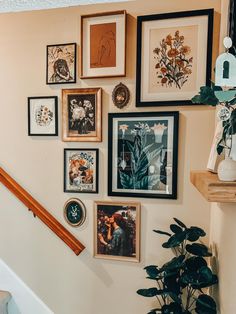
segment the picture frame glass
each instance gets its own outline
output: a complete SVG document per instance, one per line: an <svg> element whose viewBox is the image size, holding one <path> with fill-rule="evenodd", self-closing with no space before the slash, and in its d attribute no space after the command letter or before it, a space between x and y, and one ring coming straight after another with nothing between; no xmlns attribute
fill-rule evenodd
<svg viewBox="0 0 236 314"><path fill-rule="evenodd" d="M95 239L94 244L94 256L98 258L110 259L139 262L140 258L140 203L116 202L95 202L95 231L94 235Z"/></svg>
<svg viewBox="0 0 236 314"><path fill-rule="evenodd" d="M125 68L126 30L126 11L118 11L104 14L86 15L81 17L82 29L81 37L82 39L82 50L81 69L82 71L81 78L92 77L102 77L125 76Z"/></svg>
<svg viewBox="0 0 236 314"><path fill-rule="evenodd" d="M156 16L139 17L138 54L137 79L137 106L150 106L170 104L191 104L191 98L198 93L200 87L210 84L211 69L212 36L208 29L211 25L212 19L212 14L211 10L202 10L201 12L195 11L155 15Z"/></svg>
<svg viewBox="0 0 236 314"><path fill-rule="evenodd" d="M108 195L119 196L165 198L170 198L175 199L177 196L177 171L178 137L178 112L171 113L133 114L114 114L110 116L109 125L110 123L109 131L110 135L109 140L109 151L108 155L109 165L109 182Z"/></svg>
<svg viewBox="0 0 236 314"><path fill-rule="evenodd" d="M97 142L101 141L102 136L101 123L101 88L89 88L87 89L74 89L62 90L63 106L63 140L66 141L83 141L81 142L92 141Z"/></svg>
<svg viewBox="0 0 236 314"><path fill-rule="evenodd" d="M57 96L50 96L48 97L28 97L28 134L31 136L37 135L56 136L58 133L58 111Z"/></svg>
<svg viewBox="0 0 236 314"><path fill-rule="evenodd" d="M47 45L47 79L46 84L67 84L76 82L76 43L69 43L71 44Z"/></svg>
<svg viewBox="0 0 236 314"><path fill-rule="evenodd" d="M98 149L64 149L64 192L77 193L98 193Z"/></svg>

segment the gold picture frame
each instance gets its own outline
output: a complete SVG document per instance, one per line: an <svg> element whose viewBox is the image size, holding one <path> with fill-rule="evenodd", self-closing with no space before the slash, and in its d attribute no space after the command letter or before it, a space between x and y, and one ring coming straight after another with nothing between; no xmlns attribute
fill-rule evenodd
<svg viewBox="0 0 236 314"><path fill-rule="evenodd" d="M63 141L72 142L102 142L102 88L81 88L79 89L62 89L62 105L63 127Z"/></svg>
<svg viewBox="0 0 236 314"><path fill-rule="evenodd" d="M140 212L141 214L140 203L136 202L121 202L99 201L94 201L94 256L95 258L134 262L140 262Z"/></svg>
<svg viewBox="0 0 236 314"><path fill-rule="evenodd" d="M127 14L125 10L107 12L85 15L81 15L81 56L80 71L82 79L90 78L119 77L126 76L126 26Z"/></svg>

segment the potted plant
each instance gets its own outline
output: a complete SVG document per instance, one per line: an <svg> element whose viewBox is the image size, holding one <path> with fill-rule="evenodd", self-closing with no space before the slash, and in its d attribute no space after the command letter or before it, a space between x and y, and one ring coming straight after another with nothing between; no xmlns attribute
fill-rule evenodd
<svg viewBox="0 0 236 314"><path fill-rule="evenodd" d="M206 288L210 287L218 282L218 278L207 265L206 257L212 256L207 246L198 241L207 234L201 228L193 226L188 227L182 222L174 217L176 223L169 226L172 233L158 230L152 230L156 233L167 236L169 238L161 245L165 248L172 249L175 255L175 257L160 267L153 265L149 265L144 268L147 274L147 278L153 283L153 287L146 289L140 289L136 292L143 297L157 297L157 305L155 309L150 310L148 314L155 314L159 313L166 314L189 314L193 313L204 314L217 314L217 307L213 298L206 293Z"/></svg>

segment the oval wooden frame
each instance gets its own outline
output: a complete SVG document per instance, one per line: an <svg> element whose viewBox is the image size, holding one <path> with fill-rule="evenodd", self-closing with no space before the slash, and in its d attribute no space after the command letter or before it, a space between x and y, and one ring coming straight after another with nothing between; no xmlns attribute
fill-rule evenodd
<svg viewBox="0 0 236 314"><path fill-rule="evenodd" d="M119 107L117 108L121 109L126 106L129 102L130 98L130 92L127 86L120 82L119 84L114 87L112 94L112 100L116 107ZM122 88L124 90L125 94L125 100L120 104L117 103L116 99L117 93L120 88Z"/></svg>
<svg viewBox="0 0 236 314"><path fill-rule="evenodd" d="M74 227L78 227L82 225L85 222L86 218L86 208L84 204L80 199L74 198L69 198L71 199L67 200L65 204L63 209L64 217L67 223L72 226ZM70 221L67 216L67 207L71 202L75 202L81 207L82 211L82 217L78 223L74 223L70 222Z"/></svg>

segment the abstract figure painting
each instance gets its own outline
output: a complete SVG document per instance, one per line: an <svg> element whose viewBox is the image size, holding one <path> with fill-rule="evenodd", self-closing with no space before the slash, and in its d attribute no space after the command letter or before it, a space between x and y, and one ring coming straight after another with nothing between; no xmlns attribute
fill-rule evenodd
<svg viewBox="0 0 236 314"><path fill-rule="evenodd" d="M144 197L149 198L162 198L177 199L177 167L178 145L178 112L154 112L152 113L137 113L109 114L109 126L108 135L109 139L108 158L108 195L113 196Z"/></svg>
<svg viewBox="0 0 236 314"><path fill-rule="evenodd" d="M62 90L63 112L63 141L76 141L85 142L90 141L97 142L101 141L102 136L101 125L101 99L102 95L101 88L90 88L86 89L68 89Z"/></svg>
<svg viewBox="0 0 236 314"><path fill-rule="evenodd" d="M140 258L140 203L116 202L103 202L95 201L94 238L94 256L98 258L109 259L124 261L128 261L139 262Z"/></svg>
<svg viewBox="0 0 236 314"><path fill-rule="evenodd" d="M81 17L81 78L106 77L125 76L125 65L126 33L126 11L116 11L114 12L101 13L89 15L85 15Z"/></svg>
<svg viewBox="0 0 236 314"><path fill-rule="evenodd" d="M201 86L209 85L211 77L213 17L214 9L206 9L208 10L191 11L144 16L138 16L138 24L137 33L138 39L137 44L136 101L138 107L149 106L176 105L188 105L192 104L191 99L194 96Z"/></svg>
<svg viewBox="0 0 236 314"><path fill-rule="evenodd" d="M50 45L47 46L47 79L46 83L49 84L76 83L76 46L75 42L70 44Z"/></svg>
<svg viewBox="0 0 236 314"><path fill-rule="evenodd" d="M57 96L44 96L42 97L28 97L28 136L58 136L58 100Z"/></svg>
<svg viewBox="0 0 236 314"><path fill-rule="evenodd" d="M98 169L99 160L98 149L64 149L64 192L87 193L98 193Z"/></svg>
<svg viewBox="0 0 236 314"><path fill-rule="evenodd" d="M90 48L90 67L93 68L116 67L116 23L108 23L106 24L99 24L91 25L90 30L90 41L92 44Z"/></svg>

